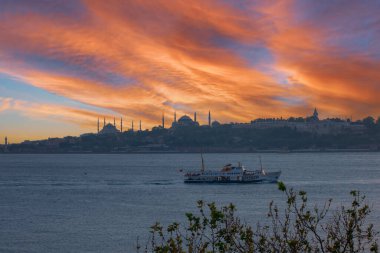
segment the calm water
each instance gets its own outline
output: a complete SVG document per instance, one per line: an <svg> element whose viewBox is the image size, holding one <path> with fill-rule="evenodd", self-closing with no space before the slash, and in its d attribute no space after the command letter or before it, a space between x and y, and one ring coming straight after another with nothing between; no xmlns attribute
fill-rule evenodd
<svg viewBox="0 0 380 253"><path fill-rule="evenodd" d="M195 211L195 202L200 199L225 204L232 202L236 204L239 215L252 224L265 218L269 202L273 200L281 205L284 196L277 189L275 184L243 185L185 185L177 168L200 167L200 158L198 154L137 154L135 155L0 155L0 252L134 252L134 247L137 236L144 239L148 234L149 228L156 220L165 223L172 221L184 221L184 212ZM282 179L287 185L308 191L310 202L321 204L331 196L337 204L349 202L349 190L357 189L366 194L368 199L373 205L374 211L371 215L371 220L380 231L380 153L315 153L313 154L261 154L264 165L270 168L283 170ZM258 154L205 154L205 158L207 167L220 167L226 163L241 161L248 167L258 167Z"/></svg>

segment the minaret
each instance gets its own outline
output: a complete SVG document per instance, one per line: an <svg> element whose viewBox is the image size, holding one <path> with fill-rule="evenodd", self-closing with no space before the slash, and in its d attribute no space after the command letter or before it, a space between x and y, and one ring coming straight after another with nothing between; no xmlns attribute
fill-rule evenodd
<svg viewBox="0 0 380 253"><path fill-rule="evenodd" d="M8 141L7 137L5 137L5 141L4 152L8 152Z"/></svg>
<svg viewBox="0 0 380 253"><path fill-rule="evenodd" d="M210 128L211 125L211 113L209 109L208 118L208 124Z"/></svg>
<svg viewBox="0 0 380 253"><path fill-rule="evenodd" d="M114 125L116 128L116 123L115 118L114 116Z"/></svg>
<svg viewBox="0 0 380 253"><path fill-rule="evenodd" d="M122 134L123 130L123 121L121 116L120 121L120 131Z"/></svg>
<svg viewBox="0 0 380 253"><path fill-rule="evenodd" d="M131 123L132 131L133 133L134 130L134 124L133 119Z"/></svg>
<svg viewBox="0 0 380 253"><path fill-rule="evenodd" d="M177 122L176 117L176 110L174 113L174 123L176 123Z"/></svg>
<svg viewBox="0 0 380 253"><path fill-rule="evenodd" d="M315 120L319 120L317 108L315 108L313 113L313 117Z"/></svg>
<svg viewBox="0 0 380 253"><path fill-rule="evenodd" d="M197 122L197 115L195 111L194 114L194 122Z"/></svg>
<svg viewBox="0 0 380 253"><path fill-rule="evenodd" d="M162 115L162 128L165 128L165 121L164 112Z"/></svg>
<svg viewBox="0 0 380 253"><path fill-rule="evenodd" d="M139 122L139 130L142 131L141 120Z"/></svg>
<svg viewBox="0 0 380 253"><path fill-rule="evenodd" d="M97 133L99 133L100 129L100 121L98 116L97 127Z"/></svg>
<svg viewBox="0 0 380 253"><path fill-rule="evenodd" d="M106 123L105 117L104 116L103 128L105 127Z"/></svg>

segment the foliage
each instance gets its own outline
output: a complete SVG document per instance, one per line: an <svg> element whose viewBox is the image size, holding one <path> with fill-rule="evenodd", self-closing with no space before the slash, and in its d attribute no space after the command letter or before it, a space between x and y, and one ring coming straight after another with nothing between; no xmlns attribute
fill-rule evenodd
<svg viewBox="0 0 380 253"><path fill-rule="evenodd" d="M250 253L259 252L329 252L333 253L344 252L378 252L377 235L372 224L367 224L366 219L370 212L370 208L365 202L365 197L357 191L351 191L352 202L349 207L341 206L338 210L330 211L331 198L321 209L316 206L309 208L307 194L303 191L296 192L292 189L288 189L281 181L278 188L286 194L286 205L283 215L279 209L272 201L269 206L268 217L268 225L260 226L259 223L255 229L242 221L235 215L235 206L231 204L220 208L213 203L206 204L202 201L198 201L198 215L187 213L187 224L183 229L179 223L174 223L164 228L161 224L157 223L151 227L151 239L144 249L145 252L169 253L167 252L186 253L227 252L246 252Z"/></svg>
<svg viewBox="0 0 380 253"><path fill-rule="evenodd" d="M362 120L362 121L365 126L369 128L374 126L375 124L375 119L373 117L369 116L365 118Z"/></svg>

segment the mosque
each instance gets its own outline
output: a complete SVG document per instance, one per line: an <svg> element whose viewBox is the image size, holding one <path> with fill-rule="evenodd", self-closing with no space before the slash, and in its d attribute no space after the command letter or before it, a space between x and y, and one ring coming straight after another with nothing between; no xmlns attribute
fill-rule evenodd
<svg viewBox="0 0 380 253"><path fill-rule="evenodd" d="M315 108L312 115L302 118L285 119L281 118L256 119L251 121L250 123L233 123L227 124L234 128L244 128L263 129L285 127L289 127L301 132L309 132L323 134L337 133L348 130L356 132L363 132L366 127L362 124L354 123L349 120L331 119L328 118L323 120L319 119L319 114L317 108ZM208 127L216 128L222 125L217 121L211 121L211 113L209 110L208 115L208 124L200 125L197 119L197 112L194 112L193 118L187 115L183 115L177 121L177 115L174 111L173 120L170 127L165 127L165 115L162 113L162 121L161 125L153 127L152 130L167 129L170 131L174 131L179 128ZM123 119L120 117L120 128L117 127L115 117L113 123L106 123L105 117L104 120L102 129L100 129L100 122L98 117L97 134L99 135L118 134L123 133ZM134 132L134 123L132 119L130 128L125 131ZM141 126L141 119L139 125L139 131L142 131Z"/></svg>
<svg viewBox="0 0 380 253"><path fill-rule="evenodd" d="M102 130L100 130L98 134L102 135L103 134L113 134L120 133L120 131L115 127L117 126L115 126L110 123L109 123L105 125Z"/></svg>
<svg viewBox="0 0 380 253"><path fill-rule="evenodd" d="M232 128L259 128L261 129L283 127L290 127L300 131L322 133L327 133L343 131L345 129L350 129L360 131L362 130L363 126L358 126L346 121L341 121L337 122L328 120L320 120L317 108L315 108L312 115L305 118L305 120L301 122L297 121L291 121L284 119L257 119L248 123L233 123ZM208 124L201 126L197 119L197 114L195 111L193 118L187 115L183 115L177 120L176 112L174 112L174 118L169 130L173 130L184 127L217 127L221 125L218 121L211 121L211 113L209 110L208 115ZM98 135L111 134L116 134L123 133L123 119L120 117L120 129L117 128L115 118L113 124L109 123L107 125L104 117L103 128L100 130L100 123L98 118ZM153 130L158 129L165 129L165 116L163 113L161 126L153 127ZM131 126L127 131L134 131L133 120ZM141 120L139 130L141 131Z"/></svg>
<svg viewBox="0 0 380 253"><path fill-rule="evenodd" d="M180 118L179 118L178 122L176 119L176 113L174 113L174 120L171 127L173 128L182 127L187 127L192 126L192 127L196 126L200 126L200 125L197 121L197 114L195 111L194 115L194 119L191 119L189 116L185 115ZM211 113L209 110L208 117L208 126L210 127L216 122L211 123Z"/></svg>
<svg viewBox="0 0 380 253"><path fill-rule="evenodd" d="M358 131L362 130L361 126L354 125L346 121L337 122L328 120L320 120L317 108L315 108L312 115L305 118L305 120L301 122L297 121L291 121L284 119L257 119L250 122L252 123L233 123L233 128L265 128L288 127L294 128L299 131L303 131L325 133L335 132L350 128L351 129L358 129ZM211 113L209 110L208 115L208 124L201 126L197 120L197 114L195 111L193 118L187 115L183 115L177 120L176 112L174 112L174 118L171 126L167 129L173 130L184 127L217 127L221 125L218 121L211 121ZM123 119L120 117L120 129L117 128L115 118L113 124L109 123L107 125L104 117L103 128L100 130L100 123L98 117L98 135L123 133ZM165 116L163 113L161 126L153 127L153 130L158 129L165 129ZM134 131L133 120L132 124L128 131ZM139 130L141 131L141 120Z"/></svg>
<svg viewBox="0 0 380 253"><path fill-rule="evenodd" d="M185 115L179 118L177 122L176 117L176 113L174 113L174 120L171 127L174 128L186 126L199 126L199 123L197 121L197 115L195 111L194 115L194 119L191 119L189 116Z"/></svg>
<svg viewBox="0 0 380 253"><path fill-rule="evenodd" d="M193 119L187 115L180 117L177 122L176 113L175 111L174 113L174 119L171 125L170 129L174 129L180 127L199 127L200 125L198 121L197 120L197 114L195 111ZM103 123L103 127L104 128L100 129L100 121L98 117L97 131L99 135L110 134L115 134L122 133L123 131L123 120L124 119L120 118L120 131L116 126L116 119L114 118L114 124L108 123L106 125L106 121L104 117ZM216 121L212 122L211 121L211 113L209 110L208 117L208 125L205 125L210 127L220 125L220 123ZM163 113L162 118L162 125L158 127L160 128L165 128L165 117ZM131 127L128 131L134 131L134 129L133 120L132 123ZM140 121L139 129L141 132L141 119Z"/></svg>
<svg viewBox="0 0 380 253"><path fill-rule="evenodd" d="M116 127L116 120L114 117L114 124L108 123L106 125L106 121L104 117L103 126L103 127L100 131L100 122L98 117L98 125L97 123L98 133L99 135L110 134L116 134L122 132L123 123L121 118L120 125L120 129L119 131Z"/></svg>

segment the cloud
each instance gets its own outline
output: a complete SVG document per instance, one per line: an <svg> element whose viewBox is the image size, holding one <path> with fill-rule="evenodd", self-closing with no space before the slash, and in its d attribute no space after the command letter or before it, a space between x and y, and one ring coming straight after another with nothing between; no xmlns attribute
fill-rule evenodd
<svg viewBox="0 0 380 253"><path fill-rule="evenodd" d="M380 39L379 35L380 27L380 18L377 14L380 9L380 5L367 2L348 1L345 5L340 2L325 4L308 2L307 4L299 4L299 2L286 1L265 10L269 17L277 16L274 21L277 32L267 39L267 44L276 58L275 70L286 74L288 82L294 86L289 89L295 96L305 98L309 108L315 105L327 113L338 115L353 115L360 117L371 114L375 115L379 113L380 76L376 70L380 63L380 58L378 53ZM302 14L299 9L300 5L305 8Z"/></svg>
<svg viewBox="0 0 380 253"><path fill-rule="evenodd" d="M95 111L80 109L73 107L57 105L58 104L38 103L32 102L11 98L0 98L0 112L10 111L14 111L18 112L27 117L32 118L48 118L52 120L68 122L84 126L86 127L95 125L94 120L95 118L100 116L105 117L109 120L113 116L108 114L109 115L100 115Z"/></svg>
<svg viewBox="0 0 380 253"><path fill-rule="evenodd" d="M273 117L277 116L306 115L314 105L331 114L353 114L357 116L380 113L379 90L380 77L376 69L380 65L378 51L380 22L378 16L379 6L375 4L351 2L347 3L304 3L297 1L265 2L246 2L239 6L229 2L213 1L188 2L180 1L100 1L93 0L80 2L61 2L45 5L41 8L26 0L22 4L9 2L0 14L0 71L55 94L97 107L111 110L130 119L141 119L151 126L158 124L162 112L191 113L195 111L207 113L210 108L215 118L222 121L247 121L260 116ZM261 47L267 54L256 58ZM360 19L354 17L358 13L352 10L360 10ZM87 117L97 117L89 113Z"/></svg>
<svg viewBox="0 0 380 253"><path fill-rule="evenodd" d="M4 98L0 97L0 112L8 110L11 106L12 100L12 98Z"/></svg>

